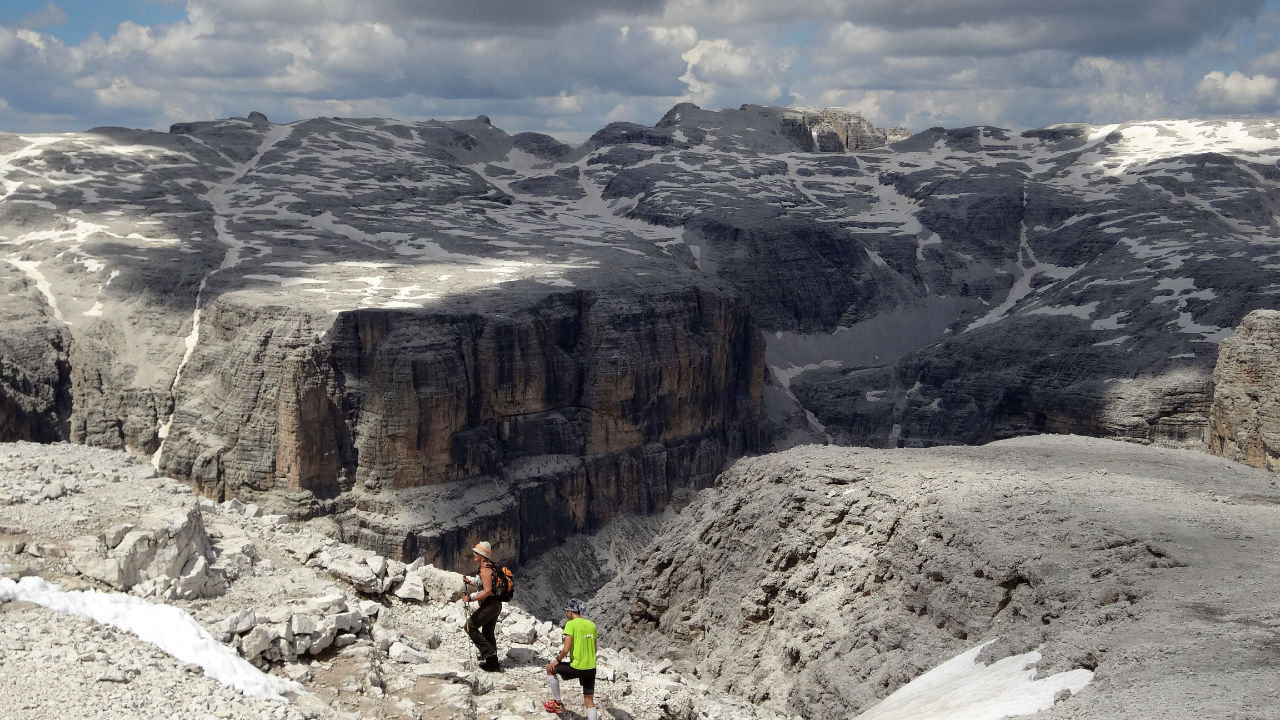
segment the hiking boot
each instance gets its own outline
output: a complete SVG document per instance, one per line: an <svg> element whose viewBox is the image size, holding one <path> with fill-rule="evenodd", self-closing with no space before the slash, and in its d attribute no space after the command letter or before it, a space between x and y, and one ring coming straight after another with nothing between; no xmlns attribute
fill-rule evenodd
<svg viewBox="0 0 1280 720"><path fill-rule="evenodd" d="M544 710L550 713L559 714L564 713L565 707L561 701L557 700L549 700L542 703Z"/></svg>
<svg viewBox="0 0 1280 720"><path fill-rule="evenodd" d="M480 666L480 669L487 672L497 672L501 670L498 658L495 656L488 656Z"/></svg>

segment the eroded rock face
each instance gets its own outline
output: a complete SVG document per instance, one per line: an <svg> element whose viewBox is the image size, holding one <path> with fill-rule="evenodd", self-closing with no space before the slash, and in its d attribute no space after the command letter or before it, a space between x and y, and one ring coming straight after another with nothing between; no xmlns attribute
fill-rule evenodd
<svg viewBox="0 0 1280 720"><path fill-rule="evenodd" d="M1232 337L1223 341L1214 374L1214 385L1207 448L1209 452L1256 467L1280 472L1280 310L1257 310L1247 315Z"/></svg>
<svg viewBox="0 0 1280 720"><path fill-rule="evenodd" d="M1096 670L1094 685L1054 708L1053 717L1165 717L1172 708L1195 715L1270 706L1273 690L1255 687L1259 663L1272 652L1269 639L1226 619L1248 617L1251 603L1275 607L1273 595L1249 587L1227 601L1242 576L1275 586L1268 547L1274 542L1276 485L1267 474L1211 456L1080 437L1039 436L970 447L879 450L811 446L741 460L676 516L591 600L592 618L613 643L653 659L666 658L674 671L779 711L806 717L854 716L942 660L990 641L982 662L1036 649L1043 655L1036 677L1077 669ZM1211 698L1161 669L1186 664L1199 678L1234 690ZM1223 526L1251 549L1243 553L1222 545ZM1131 680L1148 672L1161 689Z"/></svg>
<svg viewBox="0 0 1280 720"><path fill-rule="evenodd" d="M144 597L153 596L165 599L191 599L217 596L226 591L226 578L223 572L212 567L215 555L199 509L183 508L145 517L139 522L113 526L97 536L82 536L72 540L71 564L81 574L107 584L116 589L128 591Z"/></svg>
<svg viewBox="0 0 1280 720"><path fill-rule="evenodd" d="M9 311L0 327L0 441L24 440L42 442L50 442L66 437L72 408L69 356L70 334L58 318L54 317L46 300L35 285L15 265L0 262L0 296L6 296Z"/></svg>
<svg viewBox="0 0 1280 720"><path fill-rule="evenodd" d="M614 515L659 511L678 487L706 486L727 460L757 445L762 346L743 306L728 295L692 289L658 297L565 293L502 317L484 313L424 314L372 309L331 317L275 314L221 300L209 309L208 332L185 370L202 380L179 394L173 426L162 456L163 470L189 480L211 497L254 499L300 516L350 510L351 534L388 555L427 560L445 567L470 558L469 548L481 537L503 540L503 556L523 559L570 533L588 531ZM457 495L476 482L498 488L469 509ZM416 516L448 530L426 531Z"/></svg>

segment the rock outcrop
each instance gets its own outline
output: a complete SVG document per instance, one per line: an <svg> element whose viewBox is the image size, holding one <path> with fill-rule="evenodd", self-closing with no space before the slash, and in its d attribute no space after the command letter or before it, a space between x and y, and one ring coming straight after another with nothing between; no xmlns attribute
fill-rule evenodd
<svg viewBox="0 0 1280 720"><path fill-rule="evenodd" d="M1093 683L1045 712L1051 718L1251 715L1274 702L1275 689L1258 685L1274 661L1273 623L1258 633L1249 606L1269 618L1279 605L1271 591L1280 581L1270 561L1279 496L1272 476L1210 455L1068 436L1039 436L965 448L874 450L812 446L741 460L685 508L594 598L595 620L613 641L652 659L667 658L672 670L775 710L804 717L853 716L942 661L988 642L982 662L1039 649L1038 678L1073 670L1092 671ZM1192 682L1156 667L1184 667ZM1231 692L1202 693L1211 684Z"/></svg>
<svg viewBox="0 0 1280 720"><path fill-rule="evenodd" d="M667 133L646 136L669 138L661 145L675 145L670 130L681 130L686 136L694 132L701 141L711 134L715 142L741 143L744 149L773 153L789 152L848 153L876 148L909 138L910 132L901 127L889 129L877 128L859 112L848 108L782 108L745 104L736 110L707 111L691 103L680 103L667 112L653 129ZM629 136L608 138L613 142L639 136L634 129ZM597 135L593 140L604 140L608 135Z"/></svg>
<svg viewBox="0 0 1280 720"><path fill-rule="evenodd" d="M70 562L79 573L119 590L128 591L140 596L167 599L185 599L214 597L226 591L225 574L212 566L215 554L198 509L192 507L144 517L139 522L114 525L98 535L80 536L71 541Z"/></svg>
<svg viewBox="0 0 1280 720"><path fill-rule="evenodd" d="M12 262L0 262L0 295L7 298L6 320L0 328L0 441L24 440L42 442L50 442L67 437L72 406L69 356L70 334L52 311L37 285Z"/></svg>
<svg viewBox="0 0 1280 720"><path fill-rule="evenodd" d="M1208 452L1271 471L1280 471L1280 310L1257 310L1246 316L1234 335L1221 343L1218 362L1215 367L1212 405L1209 412Z"/></svg>

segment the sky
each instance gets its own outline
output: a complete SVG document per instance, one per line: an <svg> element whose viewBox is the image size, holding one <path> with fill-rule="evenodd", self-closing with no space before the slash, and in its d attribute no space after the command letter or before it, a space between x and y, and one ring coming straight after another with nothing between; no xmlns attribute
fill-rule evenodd
<svg viewBox="0 0 1280 720"><path fill-rule="evenodd" d="M4 0L0 5L0 132L63 132L108 125L166 130L171 123L266 113L275 123L327 116L446 120L486 115L503 130L546 132L576 144L614 120L652 125L677 102L690 102L712 110L752 104L854 108L878 126L919 130L982 124L1021 130L1063 122L1111 123L1155 119L1196 119L1280 115L1280 0L612 0Z"/></svg>

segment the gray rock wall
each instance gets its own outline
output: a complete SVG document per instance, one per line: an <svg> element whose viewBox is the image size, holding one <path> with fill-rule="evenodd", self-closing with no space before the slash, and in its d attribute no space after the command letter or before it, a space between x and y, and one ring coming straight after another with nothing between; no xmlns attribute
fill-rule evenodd
<svg viewBox="0 0 1280 720"><path fill-rule="evenodd" d="M575 532L589 531L615 515L662 510L676 488L707 485L727 460L757 446L763 346L742 304L731 295L691 288L657 296L568 292L502 315L480 309L445 314L376 309L324 316L239 304L231 294L209 306L199 347L182 373L171 432L161 454L162 470L190 480L210 497L252 499L299 516L342 511L345 532L391 556L418 557L445 567L468 559L469 546L482 537L502 546L505 557L528 557ZM495 484L499 489L470 505L449 495L474 483Z"/></svg>
<svg viewBox="0 0 1280 720"><path fill-rule="evenodd" d="M69 354L71 337L64 324L57 319L33 283L11 264L0 262L0 296L8 297L6 317L0 325L0 441L24 440L50 443L66 436L68 420L72 411Z"/></svg>
<svg viewBox="0 0 1280 720"><path fill-rule="evenodd" d="M1221 342L1218 362L1215 368L1212 403L1209 411L1208 452L1271 471L1280 471L1280 310L1257 310L1247 315L1232 337Z"/></svg>
<svg viewBox="0 0 1280 720"><path fill-rule="evenodd" d="M701 492L590 601L589 613L610 643L651 659L666 658L671 670L774 710L801 717L853 717L940 662L991 641L979 660L984 664L1033 649L1044 657L1034 671L1038 679L1076 668L1095 672L1091 685L1043 713L1049 718L1248 716L1274 704L1274 688L1260 678L1270 672L1275 640L1249 624L1275 610L1274 561L1276 484L1265 473L1206 455L1081 437L1039 436L970 447L879 450L812 446L739 460L711 489Z"/></svg>

